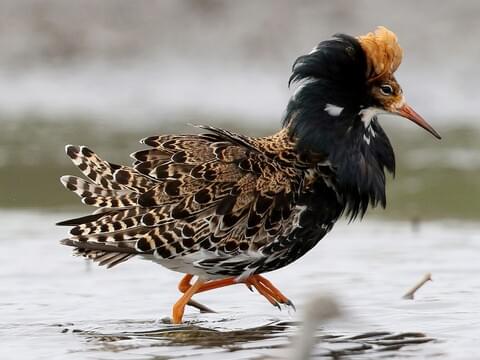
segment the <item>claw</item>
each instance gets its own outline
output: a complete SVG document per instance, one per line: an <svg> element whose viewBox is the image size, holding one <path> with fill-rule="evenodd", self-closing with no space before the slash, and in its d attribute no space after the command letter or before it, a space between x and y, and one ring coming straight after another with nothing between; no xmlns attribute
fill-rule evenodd
<svg viewBox="0 0 480 360"><path fill-rule="evenodd" d="M286 303L285 301L285 305L291 307L295 312L296 310L296 308L294 304L291 300L288 299Z"/></svg>

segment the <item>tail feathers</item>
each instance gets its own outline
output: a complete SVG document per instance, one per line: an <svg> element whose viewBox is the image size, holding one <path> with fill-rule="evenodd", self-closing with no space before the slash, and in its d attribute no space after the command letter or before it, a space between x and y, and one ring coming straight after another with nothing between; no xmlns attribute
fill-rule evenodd
<svg viewBox="0 0 480 360"><path fill-rule="evenodd" d="M110 197L127 194L131 193L131 190L110 190L98 185L92 183L88 181L78 177L69 175L65 175L60 178L60 180L64 187L78 195L79 197L83 198L95 196L105 196Z"/></svg>
<svg viewBox="0 0 480 360"><path fill-rule="evenodd" d="M138 193L127 190L112 190L106 189L98 185L93 184L83 179L73 176L62 176L60 179L62 183L66 188L79 196L84 204L99 207L124 207L133 206L137 204Z"/></svg>
<svg viewBox="0 0 480 360"><path fill-rule="evenodd" d="M127 195L123 195L114 197L106 196L95 196L85 197L81 199L84 204L96 207L101 207L114 208L123 207L136 206L137 204L138 194L129 194Z"/></svg>
<svg viewBox="0 0 480 360"><path fill-rule="evenodd" d="M87 242L92 243L107 244L111 246L118 247L130 247L135 248L136 241L150 231L150 229L145 227L139 226L133 226L123 230L116 231L110 232L102 232L92 233L84 235L75 235L71 237L72 240L80 242Z"/></svg>
<svg viewBox="0 0 480 360"><path fill-rule="evenodd" d="M82 172L86 176L96 184L101 186L104 190L128 190L136 192L142 192L151 187L154 186L154 182L144 175L131 168L110 163L103 160L91 150L84 146L66 145L66 152L73 162Z"/></svg>
<svg viewBox="0 0 480 360"><path fill-rule="evenodd" d="M77 238L67 238L60 241L61 244L78 248L83 249L95 250L99 250L113 252L118 252L135 254L138 252L132 247L120 247L112 243L110 244L107 242L89 241L81 240Z"/></svg>
<svg viewBox="0 0 480 360"><path fill-rule="evenodd" d="M139 250L137 247L138 240L151 230L142 224L142 218L148 209L138 207L130 208L116 208L97 214L82 217L65 221L58 224L74 226L71 230L72 237L62 240L61 244L74 247L74 254L83 256L96 262L100 265L105 265L111 267L127 260L139 253L149 253L153 252Z"/></svg>
<svg viewBox="0 0 480 360"><path fill-rule="evenodd" d="M61 244L74 247L73 254L77 256L82 256L98 263L98 265L110 268L123 262L133 257L139 253L135 247L138 240L139 239L132 237L129 241L126 236L119 240L117 235L116 237L118 241L109 235L116 236L112 234L103 234L99 235L92 235L88 236L67 238L60 241Z"/></svg>
<svg viewBox="0 0 480 360"><path fill-rule="evenodd" d="M81 170L83 174L96 183L106 189L115 190L121 190L126 188L114 182L113 173L115 169L119 168L119 166L104 161L98 157L95 153L85 146L81 146L67 145L65 149L67 154L75 165Z"/></svg>
<svg viewBox="0 0 480 360"><path fill-rule="evenodd" d="M121 166L113 172L113 176L115 181L122 186L128 189L130 189L138 193L139 192L141 193L146 191L156 185L158 181L155 181L150 178L139 172L135 169L130 167L125 166Z"/></svg>
<svg viewBox="0 0 480 360"><path fill-rule="evenodd" d="M112 164L102 160L92 151L84 146L66 145L66 152L73 162L83 173L90 181L74 176L63 176L60 180L65 187L79 196L84 204L102 208L125 208L136 206L139 195L145 192L156 185L157 182L129 167ZM62 225L72 224L72 222L61 222Z"/></svg>
<svg viewBox="0 0 480 360"><path fill-rule="evenodd" d="M138 240L150 230L141 224L141 220L147 209L138 206L138 196L155 186L157 182L129 167L112 164L103 160L87 147L68 145L65 150L73 162L88 179L84 179L74 176L62 176L61 181L65 187L79 196L85 204L99 207L93 214L60 222L57 225L74 226L71 230L72 237L62 240L62 244L74 247L74 254L88 258L103 266L111 267L123 262L140 253L149 253L136 248Z"/></svg>
<svg viewBox="0 0 480 360"><path fill-rule="evenodd" d="M115 221L123 219L127 217L131 217L146 211L145 209L137 207L122 207L118 208L99 208L95 210L92 214L71 219L66 220L56 223L56 225L61 226L75 226L97 221L97 220L101 219L106 216L110 216Z"/></svg>
<svg viewBox="0 0 480 360"><path fill-rule="evenodd" d="M115 252L108 252L100 250L95 250L79 248L75 248L73 252L75 256L81 256L89 259L93 261L98 263L99 266L105 266L108 268L112 267L126 261L136 255L134 254Z"/></svg>
<svg viewBox="0 0 480 360"><path fill-rule="evenodd" d="M94 234L100 234L120 232L133 228L149 228L174 222L176 220L170 217L170 213L173 209L173 205L166 208L159 208L149 209L141 207L137 207L118 211L107 214L99 218L93 217L84 217L85 221L77 221L82 219L75 219L60 223L62 225L65 223L75 226L69 232L75 236L80 236Z"/></svg>
<svg viewBox="0 0 480 360"><path fill-rule="evenodd" d="M159 163L164 162L168 162L173 154L173 152L165 149L146 149L144 150L136 151L129 156L135 160L134 166L138 163L147 162Z"/></svg>
<svg viewBox="0 0 480 360"><path fill-rule="evenodd" d="M94 222L107 215L111 212L100 212L93 214L89 215L71 219L66 220L59 222L56 223L56 225L61 226L75 226L90 222Z"/></svg>
<svg viewBox="0 0 480 360"><path fill-rule="evenodd" d="M70 230L70 233L75 236L79 236L83 235L103 233L111 233L116 231L125 230L132 227L136 227L140 225L143 214L115 221L112 216L107 216L95 221L79 224L74 227Z"/></svg>
<svg viewBox="0 0 480 360"><path fill-rule="evenodd" d="M74 247L73 251L74 255L82 256L92 260L102 266L112 267L125 261L138 254L153 254L153 250L150 249L140 250L137 245L139 240L147 234L149 230L145 228L137 227L135 228L129 228L125 230L108 233L99 233L80 236L75 236L61 240L61 244Z"/></svg>

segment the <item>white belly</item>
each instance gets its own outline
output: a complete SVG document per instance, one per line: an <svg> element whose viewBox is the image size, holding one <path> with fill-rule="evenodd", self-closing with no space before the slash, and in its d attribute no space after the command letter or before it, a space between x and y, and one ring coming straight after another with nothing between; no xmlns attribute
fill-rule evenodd
<svg viewBox="0 0 480 360"><path fill-rule="evenodd" d="M233 256L229 256L225 254L220 254L210 251L202 249L202 250L171 259L165 259L151 255L141 255L141 258L157 263L173 271L182 273L195 275L201 277L206 280L218 279L231 277L233 275L228 275L216 274L216 270L222 270L222 265L234 265L237 263L252 263L260 257L258 253L253 254L249 253L243 253ZM255 268L246 268L238 275L242 278L254 272ZM206 267L198 263L206 260L219 261L215 265Z"/></svg>

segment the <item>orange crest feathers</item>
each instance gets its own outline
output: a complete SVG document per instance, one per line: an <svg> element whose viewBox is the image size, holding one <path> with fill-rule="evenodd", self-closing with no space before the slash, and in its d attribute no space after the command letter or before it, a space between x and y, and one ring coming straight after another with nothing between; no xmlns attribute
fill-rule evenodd
<svg viewBox="0 0 480 360"><path fill-rule="evenodd" d="M367 78L371 81L394 73L401 63L403 52L397 41L397 37L393 32L382 26L379 26L375 31L358 37L359 42L367 57Z"/></svg>

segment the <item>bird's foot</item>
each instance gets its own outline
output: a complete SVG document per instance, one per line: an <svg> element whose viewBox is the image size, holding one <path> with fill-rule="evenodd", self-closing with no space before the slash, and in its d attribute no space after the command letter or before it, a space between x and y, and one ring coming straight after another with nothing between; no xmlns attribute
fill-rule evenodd
<svg viewBox="0 0 480 360"><path fill-rule="evenodd" d="M245 284L251 289L253 287L262 295L274 306L281 310L281 305L284 305L293 309L296 310L295 306L291 300L281 293L279 289L274 286L269 280L264 277L260 275L252 275L245 280Z"/></svg>
<svg viewBox="0 0 480 360"><path fill-rule="evenodd" d="M193 277L194 276L190 274L186 274L179 283L178 286L179 291L183 293L187 292L190 289L192 285L190 282ZM201 312L204 313L215 313L215 311L206 306L199 302L192 299L190 299L187 304L188 305L197 309ZM197 291L197 293L201 291L201 288L205 285L204 283Z"/></svg>

